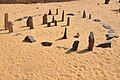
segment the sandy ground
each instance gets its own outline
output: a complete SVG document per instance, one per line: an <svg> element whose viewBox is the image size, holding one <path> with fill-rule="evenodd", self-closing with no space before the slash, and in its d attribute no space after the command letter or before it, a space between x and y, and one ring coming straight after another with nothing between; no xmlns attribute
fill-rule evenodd
<svg viewBox="0 0 120 80"><path fill-rule="evenodd" d="M112 0L109 5L104 5L104 0L80 0L78 1L69 2L51 3L44 4L42 3L24 5L26 4L1 4L0 7L0 30L1 28L0 35L0 80L120 80L120 40L119 38L115 38L111 40L112 44L112 48L107 48L103 49L103 48L94 47L93 51L84 53L84 49L86 49L88 45L88 37L90 32L93 31L95 36L95 46L96 46L100 43L107 41L105 35L108 31L98 23L94 22L93 19L99 19L108 24L112 26L112 27L115 31L115 33L119 35L120 33L120 12L119 14L111 10L114 10L120 8L120 4L116 2L119 0ZM47 28L46 25L41 25L42 23L42 18L43 14L48 13L48 10L51 9L53 14L55 13L56 8L60 9L59 10L59 15L55 16L56 19L60 21L61 17L62 10L65 10L65 13L74 13L75 15L76 16L70 18L71 20L71 25L67 26L68 30L68 39L66 40L54 41L57 39L61 37L62 37L64 30L65 27L60 27L66 24L66 20L65 22L59 22L58 25L59 26ZM4 30L4 15L6 12L9 13L9 19L10 21L14 21L16 19L26 16L31 16L39 14L42 16L38 16L34 17L34 28L36 28L32 30L28 30L30 29L22 26L26 26L26 20L14 23L14 33L8 34L8 31L2 30L3 28ZM78 39L80 42L79 46L78 51L70 53L71 54L65 54L65 52L69 49L71 48L73 42L77 39L73 37L77 32L80 33L80 38ZM29 35L34 36L37 42L33 43L28 43L22 42L25 37L25 36ZM44 41L50 41L54 44L50 47L43 47L40 43ZM87 18L86 19L82 19L82 14L83 10L86 10L87 14ZM88 18L88 14L92 14L92 18L90 21ZM49 21L51 21L52 16L49 16ZM69 48L67 50L63 47Z"/></svg>

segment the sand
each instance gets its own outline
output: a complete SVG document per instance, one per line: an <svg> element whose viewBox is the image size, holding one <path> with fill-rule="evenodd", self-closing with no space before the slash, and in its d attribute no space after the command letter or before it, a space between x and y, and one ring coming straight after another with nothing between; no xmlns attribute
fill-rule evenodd
<svg viewBox="0 0 120 80"><path fill-rule="evenodd" d="M77 0L79 1L65 2L53 3L49 3L43 4L45 3L31 4L1 4L0 7L0 30L1 28L0 35L0 80L120 80L120 39L118 38L114 38L110 40L112 43L112 47L110 48L101 48L95 47L96 46L100 43L105 42L106 40L105 34L106 34L108 30L103 27L100 23L96 22L93 21L93 19L99 19L103 22L107 24L111 25L117 35L120 35L120 13L111 10L115 10L119 8L120 8L120 4L116 2L119 0L112 0L109 5L104 5L104 0ZM55 14L55 10L58 8L59 10L59 15L58 15L54 17L58 20L62 20L61 19L62 10L65 10L65 14L70 13L74 13L75 16L71 17L70 19L71 21L70 26L67 26L68 32L68 39L64 40L54 41L57 39L62 37L65 27L61 27L61 26L66 25L66 16L64 22L59 22L58 25L59 26L47 28L46 25L41 25L42 23L42 18L43 14L48 13L48 10L51 9L53 14ZM36 29L30 30L29 30L28 26L26 29L26 20L14 22L14 33L8 34L8 31L3 30L4 28L4 15L6 12L9 13L9 20L13 22L15 20L22 17L27 16L31 16L39 14L41 15L33 18L34 20L34 28ZM88 38L89 34L92 30L94 32L95 40L95 45L93 50L93 51L89 52L85 52L84 49L88 48ZM64 54L71 48L72 44L75 40L78 40L80 41L78 51L67 54ZM36 40L36 43L28 43L22 42L25 37L25 36L29 35L33 36ZM40 43L44 41L49 41L54 43L51 47L45 47L40 44ZM87 14L87 18L83 19L82 18L82 14L83 10L85 10ZM77 39L76 39L73 36L78 32L81 36ZM88 14L92 14L92 19L88 19ZM51 21L52 16L49 16L49 21Z"/></svg>

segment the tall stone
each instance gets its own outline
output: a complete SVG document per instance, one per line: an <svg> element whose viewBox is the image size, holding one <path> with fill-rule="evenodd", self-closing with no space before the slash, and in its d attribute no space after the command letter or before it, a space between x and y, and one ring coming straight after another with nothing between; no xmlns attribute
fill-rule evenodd
<svg viewBox="0 0 120 80"><path fill-rule="evenodd" d="M9 33L13 33L13 25L11 21L8 21L7 25L8 27Z"/></svg>
<svg viewBox="0 0 120 80"><path fill-rule="evenodd" d="M93 50L95 40L94 42L94 36L93 32L90 32L89 39L89 41L88 50L91 51Z"/></svg>
<svg viewBox="0 0 120 80"><path fill-rule="evenodd" d="M58 15L58 9L56 9L56 15Z"/></svg>
<svg viewBox="0 0 120 80"><path fill-rule="evenodd" d="M51 22L47 23L47 27L51 27L51 23L49 23Z"/></svg>
<svg viewBox="0 0 120 80"><path fill-rule="evenodd" d="M57 26L57 20L54 21L54 26Z"/></svg>
<svg viewBox="0 0 120 80"><path fill-rule="evenodd" d="M5 25L5 30L9 29L8 28L8 13L5 13L4 23Z"/></svg>
<svg viewBox="0 0 120 80"><path fill-rule="evenodd" d="M83 13L83 17L81 18L86 18L86 13L84 9Z"/></svg>
<svg viewBox="0 0 120 80"><path fill-rule="evenodd" d="M53 24L55 21L55 17L53 15L52 20Z"/></svg>
<svg viewBox="0 0 120 80"><path fill-rule="evenodd" d="M47 14L44 14L43 19L43 24L47 24Z"/></svg>
<svg viewBox="0 0 120 80"><path fill-rule="evenodd" d="M73 46L72 44L72 49L70 50L74 51L77 51L79 43L79 41L74 41Z"/></svg>
<svg viewBox="0 0 120 80"><path fill-rule="evenodd" d="M71 25L70 24L70 17L68 17L67 20L67 26Z"/></svg>
<svg viewBox="0 0 120 80"><path fill-rule="evenodd" d="M62 16L62 21L64 21L64 11L63 9Z"/></svg>
<svg viewBox="0 0 120 80"><path fill-rule="evenodd" d="M67 39L67 28L65 28L65 31L63 36L62 39Z"/></svg>
<svg viewBox="0 0 120 80"><path fill-rule="evenodd" d="M27 26L31 28L29 29L34 29L33 24L33 18L30 16L27 21Z"/></svg>

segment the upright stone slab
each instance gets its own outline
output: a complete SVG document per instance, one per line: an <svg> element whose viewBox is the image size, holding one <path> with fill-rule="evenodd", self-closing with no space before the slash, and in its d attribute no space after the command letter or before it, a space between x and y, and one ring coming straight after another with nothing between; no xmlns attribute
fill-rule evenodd
<svg viewBox="0 0 120 80"><path fill-rule="evenodd" d="M109 4L109 1L111 0L105 0L105 4Z"/></svg>
<svg viewBox="0 0 120 80"><path fill-rule="evenodd" d="M53 24L55 21L55 17L53 15L52 20Z"/></svg>
<svg viewBox="0 0 120 80"><path fill-rule="evenodd" d="M43 19L43 24L47 24L47 14L44 14Z"/></svg>
<svg viewBox="0 0 120 80"><path fill-rule="evenodd" d="M33 18L30 16L27 21L27 26L31 28L29 29L34 29L33 24Z"/></svg>
<svg viewBox="0 0 120 80"><path fill-rule="evenodd" d="M51 22L47 23L47 27L51 27L51 23L49 23Z"/></svg>
<svg viewBox="0 0 120 80"><path fill-rule="evenodd" d="M65 28L65 31L63 36L62 39L67 39L67 28Z"/></svg>
<svg viewBox="0 0 120 80"><path fill-rule="evenodd" d="M54 26L57 26L57 20L54 21Z"/></svg>
<svg viewBox="0 0 120 80"><path fill-rule="evenodd" d="M94 36L93 32L90 32L89 39L89 41L88 50L91 51L93 50L95 40L94 42Z"/></svg>
<svg viewBox="0 0 120 80"><path fill-rule="evenodd" d="M4 23L5 25L5 30L8 30L8 13L5 13Z"/></svg>
<svg viewBox="0 0 120 80"><path fill-rule="evenodd" d="M86 13L84 9L83 13L83 17L81 18L86 18Z"/></svg>
<svg viewBox="0 0 120 80"><path fill-rule="evenodd" d="M67 26L71 25L70 24L70 17L68 17L67 20Z"/></svg>
<svg viewBox="0 0 120 80"><path fill-rule="evenodd" d="M91 14L89 14L89 19L91 19Z"/></svg>
<svg viewBox="0 0 120 80"><path fill-rule="evenodd" d="M7 25L8 23L8 27L9 33L13 33L13 25L11 21L8 21Z"/></svg>
<svg viewBox="0 0 120 80"><path fill-rule="evenodd" d="M79 41L74 41L73 46L72 44L72 49L70 50L74 51L77 51L79 43Z"/></svg>
<svg viewBox="0 0 120 80"><path fill-rule="evenodd" d="M48 15L52 15L51 9L49 9Z"/></svg>
<svg viewBox="0 0 120 80"><path fill-rule="evenodd" d="M56 9L56 15L58 15L58 9Z"/></svg>
<svg viewBox="0 0 120 80"><path fill-rule="evenodd" d="M62 16L62 21L64 21L64 11L63 9Z"/></svg>

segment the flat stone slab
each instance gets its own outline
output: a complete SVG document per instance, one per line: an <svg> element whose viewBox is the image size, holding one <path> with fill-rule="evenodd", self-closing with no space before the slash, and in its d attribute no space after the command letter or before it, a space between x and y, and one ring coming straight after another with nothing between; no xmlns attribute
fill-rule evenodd
<svg viewBox="0 0 120 80"><path fill-rule="evenodd" d="M104 23L101 25L106 29L111 29L112 27L111 26Z"/></svg>
<svg viewBox="0 0 120 80"><path fill-rule="evenodd" d="M36 41L33 36L26 36L24 40L22 41L26 42L30 42L31 43L36 42Z"/></svg>
<svg viewBox="0 0 120 80"><path fill-rule="evenodd" d="M99 19L94 19L93 21L97 22L101 22L101 20Z"/></svg>
<svg viewBox="0 0 120 80"><path fill-rule="evenodd" d="M107 48L111 48L111 42L107 41L109 42L105 42L98 45L97 47Z"/></svg>
<svg viewBox="0 0 120 80"><path fill-rule="evenodd" d="M49 46L49 48L52 44L52 42L41 42L42 46Z"/></svg>
<svg viewBox="0 0 120 80"><path fill-rule="evenodd" d="M106 35L107 39L105 40L109 40L113 38L119 38L119 36L118 36L114 33L107 33Z"/></svg>
<svg viewBox="0 0 120 80"><path fill-rule="evenodd" d="M65 15L74 16L74 14L73 13L69 13Z"/></svg>

